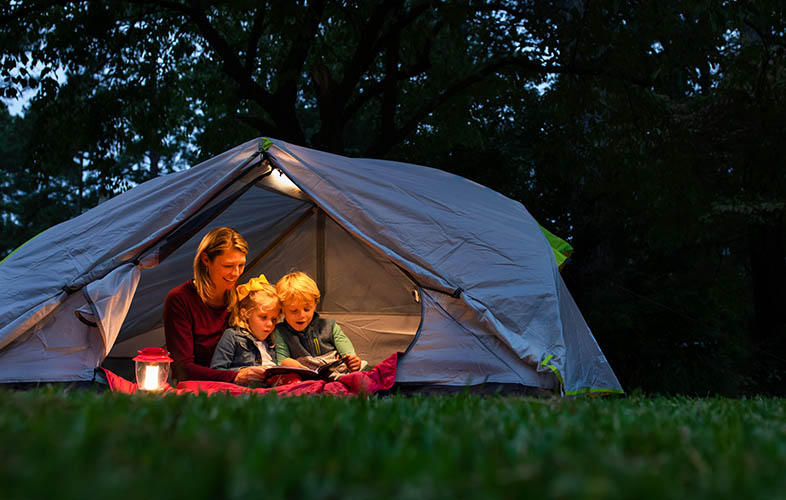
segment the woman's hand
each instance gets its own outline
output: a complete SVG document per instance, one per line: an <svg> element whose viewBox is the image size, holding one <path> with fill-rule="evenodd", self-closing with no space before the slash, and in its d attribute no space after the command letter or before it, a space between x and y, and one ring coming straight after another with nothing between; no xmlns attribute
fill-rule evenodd
<svg viewBox="0 0 786 500"><path fill-rule="evenodd" d="M261 381L264 377L265 369L261 367L255 366L240 369L237 373L233 383L240 385L247 385L252 382Z"/></svg>
<svg viewBox="0 0 786 500"><path fill-rule="evenodd" d="M345 356L346 360L346 364L348 368L352 371L357 371L361 368L362 362L358 356L354 354L346 354Z"/></svg>

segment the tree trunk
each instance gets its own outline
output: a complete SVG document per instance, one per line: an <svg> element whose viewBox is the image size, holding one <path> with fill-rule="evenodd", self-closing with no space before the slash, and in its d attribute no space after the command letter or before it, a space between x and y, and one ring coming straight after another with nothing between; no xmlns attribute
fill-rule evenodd
<svg viewBox="0 0 786 500"><path fill-rule="evenodd" d="M160 153L157 151L149 151L150 169L150 177L151 179L159 176L160 172Z"/></svg>
<svg viewBox="0 0 786 500"><path fill-rule="evenodd" d="M755 317L753 337L756 342L770 345L774 342L779 345L786 346L786 290L786 265L784 247L783 215L781 214L768 223L757 225L751 228L749 235L751 274L753 291ZM786 358L786 352L773 354Z"/></svg>

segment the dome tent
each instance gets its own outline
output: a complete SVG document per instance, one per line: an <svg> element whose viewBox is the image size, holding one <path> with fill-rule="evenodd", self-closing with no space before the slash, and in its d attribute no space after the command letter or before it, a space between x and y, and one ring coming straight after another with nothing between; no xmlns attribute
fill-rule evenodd
<svg viewBox="0 0 786 500"><path fill-rule="evenodd" d="M263 138L249 141L190 169L149 180L77 217L53 227L26 243L0 265L0 278L6 285L0 292L0 382L89 380L105 358L130 358L140 346L164 345L161 312L166 292L191 277L191 261L203 233L222 224L238 230L250 243L246 270L240 281L265 273L272 282L295 268L313 276L321 289L320 315L338 320L362 357L374 364L395 351L405 352L397 366L396 384L451 386L506 384L558 390L568 395L590 392L621 392L620 386L562 280L550 245L537 223L520 203L464 178L431 168L390 161L349 158Z"/></svg>

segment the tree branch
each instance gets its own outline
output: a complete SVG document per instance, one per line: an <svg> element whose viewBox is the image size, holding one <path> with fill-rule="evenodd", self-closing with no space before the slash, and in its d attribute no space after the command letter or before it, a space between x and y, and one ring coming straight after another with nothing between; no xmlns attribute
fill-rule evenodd
<svg viewBox="0 0 786 500"><path fill-rule="evenodd" d="M634 77L624 78L614 74L608 69L582 68L545 64L518 56L509 56L492 61L480 67L476 71L462 79L455 82L440 93L428 100L400 127L390 136L380 136L365 154L369 156L380 156L385 154L393 144L400 142L408 135L430 114L452 98L473 85L482 81L490 75L499 72L511 69L518 69L539 74L565 74L587 76L604 76L644 86L652 86L649 81Z"/></svg>
<svg viewBox="0 0 786 500"><path fill-rule="evenodd" d="M443 22L438 22L430 36L426 38L424 45L417 51L418 57L414 64L408 68L403 70L393 67L391 72L386 71L385 77L382 81L376 82L368 86L366 91L358 95L347 104L344 116L347 117L354 115L359 109L369 101L384 92L392 86L396 86L397 82L404 81L427 71L431 66L431 60L430 56L433 43L437 35L443 26ZM387 34L383 39L389 44L392 34Z"/></svg>
<svg viewBox="0 0 786 500"><path fill-rule="evenodd" d="M587 23L587 14L589 7L590 0L586 0L585 8L582 9L581 18L579 25L579 29L575 39L575 44L573 47L571 58L571 65L575 66L578 55L583 33Z"/></svg>
<svg viewBox="0 0 786 500"><path fill-rule="evenodd" d="M245 65L246 69L249 73L253 73L257 50L259 40L264 31L265 17L267 6L267 2L263 2L257 9L252 26L251 32L248 39Z"/></svg>
<svg viewBox="0 0 786 500"><path fill-rule="evenodd" d="M24 18L28 15L47 10L55 5L63 6L72 3L80 3L75 0L51 0L49 1L34 1L32 6L27 6L30 4L26 2L26 7L20 7L13 11L6 14L0 15L0 26L12 23L18 23L19 20Z"/></svg>
<svg viewBox="0 0 786 500"><path fill-rule="evenodd" d="M262 131L270 131L276 129L276 125L269 121L263 118L257 116L253 116L245 114L236 115L239 120L256 129Z"/></svg>
<svg viewBox="0 0 786 500"><path fill-rule="evenodd" d="M383 138L395 132L395 118L397 99L397 87L395 78L386 78L383 80L384 88L381 110L380 125L380 134ZM399 38L389 38L385 55L385 75L396 75L398 63Z"/></svg>
<svg viewBox="0 0 786 500"><path fill-rule="evenodd" d="M400 8L403 0L385 0L377 5L369 20L366 22L353 56L347 60L342 69L342 80L335 90L335 94L331 97L341 102L346 102L362 76L368 69L380 51L380 33L389 13Z"/></svg>
<svg viewBox="0 0 786 500"><path fill-rule="evenodd" d="M269 109L275 107L275 100L272 95L254 80L251 73L244 65L226 40L212 25L201 5L201 2L192 2L190 6L170 1L158 1L153 3L165 8L185 15L192 20L201 33L207 43L216 53L223 63L223 70L238 84L240 97L256 101L264 108ZM144 1L140 3L150 3Z"/></svg>
<svg viewBox="0 0 786 500"><path fill-rule="evenodd" d="M284 58L281 66L278 70L279 84L277 94L279 99L286 99L293 103L296 99L298 82L300 80L307 56L317 32L325 7L326 0L315 0L306 11L306 25L295 31L293 40L288 52Z"/></svg>

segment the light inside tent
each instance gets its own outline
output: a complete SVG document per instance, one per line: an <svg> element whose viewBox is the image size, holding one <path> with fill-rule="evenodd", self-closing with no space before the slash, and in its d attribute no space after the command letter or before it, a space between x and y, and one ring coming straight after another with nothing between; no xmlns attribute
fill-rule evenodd
<svg viewBox="0 0 786 500"><path fill-rule="evenodd" d="M305 195L291 180L284 172L277 168L275 168L270 174L263 179L263 183L278 192L296 199L308 199Z"/></svg>

